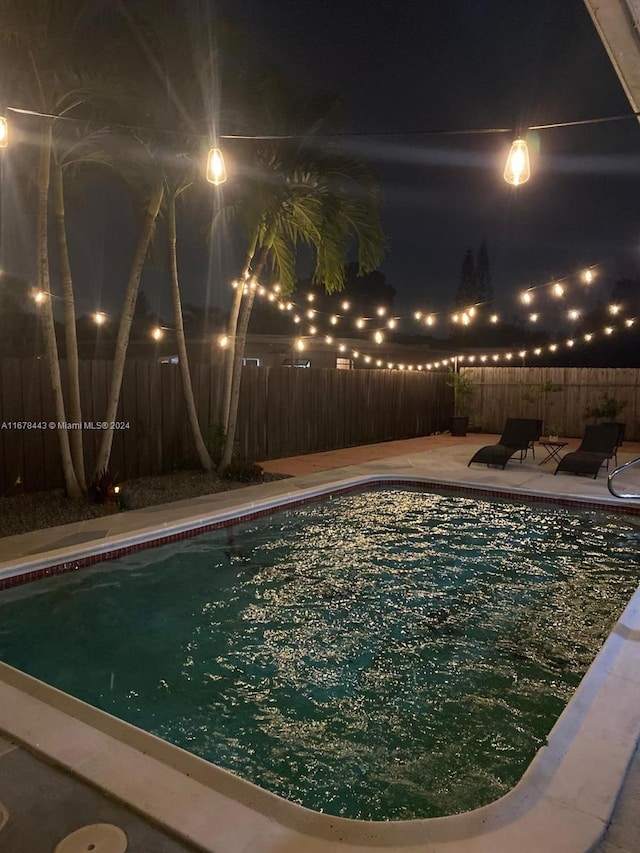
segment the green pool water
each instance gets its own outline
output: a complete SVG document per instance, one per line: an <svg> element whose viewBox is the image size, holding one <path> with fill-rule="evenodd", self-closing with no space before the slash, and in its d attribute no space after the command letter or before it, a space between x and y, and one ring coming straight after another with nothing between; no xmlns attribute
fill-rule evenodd
<svg viewBox="0 0 640 853"><path fill-rule="evenodd" d="M394 488L347 495L298 508L68 575L38 582L0 594L0 659L65 691L307 807L353 818L391 820L452 814L492 801L514 786L541 745L637 585L638 529L620 517Z"/></svg>

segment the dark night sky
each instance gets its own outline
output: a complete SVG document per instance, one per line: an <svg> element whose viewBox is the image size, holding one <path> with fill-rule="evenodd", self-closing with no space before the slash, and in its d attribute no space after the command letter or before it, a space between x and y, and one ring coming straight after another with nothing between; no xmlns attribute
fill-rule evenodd
<svg viewBox="0 0 640 853"><path fill-rule="evenodd" d="M343 0L220 0L215 6L251 32L255 51L302 83L335 91L347 102L346 128L358 131L407 131L419 129L460 129L538 124L625 113L631 109L582 0ZM398 292L397 303L410 308L422 303L446 306L457 286L463 251L487 239L495 292L507 308L516 290L606 258L622 259L621 272L636 269L640 212L640 126L633 120L610 125L540 131L540 154L530 183L514 191L500 177L509 136L360 138L352 145L375 165L382 181L384 205L383 223L391 245L382 269Z"/></svg>
<svg viewBox="0 0 640 853"><path fill-rule="evenodd" d="M582 0L267 0L198 0L218 14L233 19L249 34L249 54L305 85L334 92L346 102L345 131L378 132L518 126L629 113L629 105ZM608 269L609 281L621 274L638 274L640 266L640 127L634 119L613 124L541 131L530 183L514 191L501 177L510 136L359 136L348 143L375 166L382 182L383 222L390 246L382 269L396 290L399 310L448 308L457 287L464 250L487 240L494 288L501 311L509 312L519 289L606 259L615 261ZM81 291L79 310L117 310L137 233L107 190L95 192L72 224L71 245ZM20 187L6 185L3 197L5 259L13 273L34 277L35 257L24 239L27 229ZM183 230L181 259L185 301L202 302L208 265L200 224ZM212 304L227 304L230 278L237 274L239 262L229 247L218 251L206 298ZM143 287L154 307L170 317L169 290L162 273L152 267L144 273ZM187 6L193 15L199 3Z"/></svg>

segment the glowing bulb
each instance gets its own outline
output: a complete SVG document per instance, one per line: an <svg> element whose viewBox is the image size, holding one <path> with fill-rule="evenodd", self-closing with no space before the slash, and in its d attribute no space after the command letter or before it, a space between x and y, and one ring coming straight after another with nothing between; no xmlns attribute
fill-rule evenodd
<svg viewBox="0 0 640 853"><path fill-rule="evenodd" d="M398 369L403 370L405 369L405 365L403 364L399 364L398 367Z"/></svg>
<svg viewBox="0 0 640 853"><path fill-rule="evenodd" d="M268 300L271 302L275 301L276 297L275 296L271 291L268 295ZM245 293L247 292L247 288L245 286Z"/></svg>
<svg viewBox="0 0 640 853"><path fill-rule="evenodd" d="M381 331L376 331L374 337L374 339L377 344L381 344L384 340L384 337Z"/></svg>
<svg viewBox="0 0 640 853"><path fill-rule="evenodd" d="M611 304L608 308L610 314L614 315L614 316L618 314L619 313L621 309L620 305L615 304Z"/></svg>
<svg viewBox="0 0 640 853"><path fill-rule="evenodd" d="M568 311L568 318L571 320L575 320L579 319L580 315L580 311L576 309L572 309Z"/></svg>
<svg viewBox="0 0 640 853"><path fill-rule="evenodd" d="M566 343L568 347L573 347L574 345L574 340L572 339L568 339Z"/></svg>
<svg viewBox="0 0 640 853"><path fill-rule="evenodd" d="M354 358L358 358L360 354L358 351L353 351L352 355L353 355Z"/></svg>
<svg viewBox="0 0 640 853"><path fill-rule="evenodd" d="M451 318L453 323L458 323L459 321L459 315L456 313L454 313Z"/></svg>
<svg viewBox="0 0 640 853"><path fill-rule="evenodd" d="M297 315L294 315L293 318L294 323L300 323L301 318Z"/></svg>
<svg viewBox="0 0 640 853"><path fill-rule="evenodd" d="M535 348L534 350L534 354L536 355L540 355L542 351L541 348Z"/></svg>
<svg viewBox="0 0 640 853"><path fill-rule="evenodd" d="M409 365L407 368L407 370L412 371L413 369L413 365Z"/></svg>
<svg viewBox="0 0 640 853"><path fill-rule="evenodd" d="M221 150L217 148L210 148L207 159L206 176L207 181L215 185L219 185L225 182L227 178L226 169L223 156Z"/></svg>
<svg viewBox="0 0 640 853"><path fill-rule="evenodd" d="M343 344L342 343L339 347L339 351L341 352L345 352L346 350L346 346Z"/></svg>
<svg viewBox="0 0 640 853"><path fill-rule="evenodd" d="M376 362L376 366L379 367L381 367L383 363L381 360L377 360Z"/></svg>
<svg viewBox="0 0 640 853"><path fill-rule="evenodd" d="M103 312L98 311L93 314L93 318L94 322L98 325L103 325L106 321L107 317Z"/></svg>
<svg viewBox="0 0 640 853"><path fill-rule="evenodd" d="M336 315L332 315L330 318L330 323L333 325L337 325L338 321L338 317Z"/></svg>
<svg viewBox="0 0 640 853"><path fill-rule="evenodd" d="M331 344L333 343L333 339L331 336L327 335L326 337L325 335L325 343L327 344Z"/></svg>
<svg viewBox="0 0 640 853"><path fill-rule="evenodd" d="M265 295L266 291L266 290L264 287L260 286L257 290L258 295L262 297Z"/></svg>
<svg viewBox="0 0 640 853"><path fill-rule="evenodd" d="M343 310L348 311L350 308L351 307L350 302L346 301L343 301L341 305L342 309Z"/></svg>
<svg viewBox="0 0 640 853"><path fill-rule="evenodd" d="M273 291L276 293L280 293L281 289L280 285L279 284L275 284L273 287Z"/></svg>
<svg viewBox="0 0 640 853"><path fill-rule="evenodd" d="M526 141L522 138L517 138L512 143L506 163L503 175L505 181L514 186L518 186L528 181L530 177L530 164L528 148Z"/></svg>
<svg viewBox="0 0 640 853"><path fill-rule="evenodd" d="M584 335L584 340L588 342L590 342L592 339L593 335L589 333L588 333Z"/></svg>
<svg viewBox="0 0 640 853"><path fill-rule="evenodd" d="M157 326L152 329L151 334L152 338L157 341L159 341L163 336L163 330L159 327Z"/></svg>
<svg viewBox="0 0 640 853"><path fill-rule="evenodd" d="M279 310L285 310L285 303L284 303L280 301L278 304Z"/></svg>
<svg viewBox="0 0 640 853"><path fill-rule="evenodd" d="M480 361L484 363L487 359L487 356L485 355L481 355L480 357Z"/></svg>
<svg viewBox="0 0 640 853"><path fill-rule="evenodd" d="M430 326L434 325L435 321L435 319L433 315L428 315L425 320L426 324L426 325Z"/></svg>
<svg viewBox="0 0 640 853"><path fill-rule="evenodd" d="M219 337L218 343L221 348L225 348L227 347L229 343L229 339L227 335L223 335Z"/></svg>
<svg viewBox="0 0 640 853"><path fill-rule="evenodd" d="M606 333L604 334L610 335L613 333L614 329L611 327L605 327L604 332Z"/></svg>
<svg viewBox="0 0 640 853"><path fill-rule="evenodd" d="M362 318L358 318L355 325L358 329L362 329L364 327L365 323L364 319Z"/></svg>
<svg viewBox="0 0 640 853"><path fill-rule="evenodd" d="M529 320L534 323L539 319L539 315L537 313L533 313L529 315Z"/></svg>
<svg viewBox="0 0 640 853"><path fill-rule="evenodd" d="M32 297L37 305L41 305L46 297L45 292L41 290L37 289L32 292Z"/></svg>
<svg viewBox="0 0 640 853"><path fill-rule="evenodd" d="M521 350L523 351L519 351L519 354L518 352L519 357L523 358L525 357L527 353L526 350Z"/></svg>
<svg viewBox="0 0 640 853"><path fill-rule="evenodd" d="M296 341L295 345L297 350L302 352L305 348L305 343L303 339L299 337Z"/></svg>
<svg viewBox="0 0 640 853"><path fill-rule="evenodd" d="M386 314L386 308L383 306L381 306L377 308L377 315L382 317L383 316Z"/></svg>
<svg viewBox="0 0 640 853"><path fill-rule="evenodd" d="M293 307L293 303L289 302L287 302L285 307L287 311L291 311Z"/></svg>
<svg viewBox="0 0 640 853"><path fill-rule="evenodd" d="M505 359L509 361L512 360L513 354L509 352L505 355Z"/></svg>
<svg viewBox="0 0 640 853"><path fill-rule="evenodd" d="M313 293L308 293L307 295L307 299L309 302L313 302L315 299L315 297Z"/></svg>
<svg viewBox="0 0 640 853"><path fill-rule="evenodd" d="M521 301L525 304L529 305L533 301L533 297L530 291L524 291L521 295Z"/></svg>
<svg viewBox="0 0 640 853"><path fill-rule="evenodd" d="M471 355L470 357L469 355L469 362L471 363L475 362L475 355Z"/></svg>
<svg viewBox="0 0 640 853"><path fill-rule="evenodd" d="M370 356L365 356L364 359L365 363L370 363L371 360Z"/></svg>
<svg viewBox="0 0 640 853"><path fill-rule="evenodd" d="M593 281L594 277L592 270L588 269L584 271L583 276L583 281L588 284L589 284Z"/></svg>
<svg viewBox="0 0 640 853"><path fill-rule="evenodd" d="M470 318L466 312L461 315L462 324L467 326L470 322Z"/></svg>
<svg viewBox="0 0 640 853"><path fill-rule="evenodd" d="M396 328L397 323L395 319L391 318L387 323L388 328L392 329Z"/></svg>
<svg viewBox="0 0 640 853"><path fill-rule="evenodd" d="M552 291L554 296L558 298L562 297L564 294L564 289L560 283L556 282L553 286Z"/></svg>
<svg viewBox="0 0 640 853"><path fill-rule="evenodd" d="M630 318L625 320L625 324L627 327L631 327L634 323L634 319L633 319Z"/></svg>
<svg viewBox="0 0 640 853"><path fill-rule="evenodd" d="M420 320L422 316L422 312L418 311L417 310L414 314L414 317L416 320Z"/></svg>
<svg viewBox="0 0 640 853"><path fill-rule="evenodd" d="M499 319L497 314L492 314L490 317L490 322L494 324L498 323L498 319Z"/></svg>
<svg viewBox="0 0 640 853"><path fill-rule="evenodd" d="M557 346L556 344L552 344L548 347L551 352L555 352L557 350Z"/></svg>
<svg viewBox="0 0 640 853"><path fill-rule="evenodd" d="M239 284L237 280L233 280L231 283L231 285L233 289L237 289L238 285Z"/></svg>
<svg viewBox="0 0 640 853"><path fill-rule="evenodd" d="M423 365L421 364L417 366L417 370L420 371L422 371L423 367Z"/></svg>
<svg viewBox="0 0 640 853"><path fill-rule="evenodd" d="M310 309L306 312L306 316L310 319L311 319L315 316L315 312L314 309Z"/></svg>
<svg viewBox="0 0 640 853"><path fill-rule="evenodd" d="M6 117L0 117L0 148L6 148L8 143L8 123Z"/></svg>
<svg viewBox="0 0 640 853"><path fill-rule="evenodd" d="M393 367L393 363L387 363L387 367L388 369L392 369Z"/></svg>
<svg viewBox="0 0 640 853"><path fill-rule="evenodd" d="M314 326L310 326L308 332L309 330L309 335L314 336L317 332L317 328Z"/></svg>

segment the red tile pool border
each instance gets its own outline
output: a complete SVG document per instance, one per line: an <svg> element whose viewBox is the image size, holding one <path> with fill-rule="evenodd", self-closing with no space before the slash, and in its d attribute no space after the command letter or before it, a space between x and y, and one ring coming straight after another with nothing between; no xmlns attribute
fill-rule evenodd
<svg viewBox="0 0 640 853"><path fill-rule="evenodd" d="M593 502L584 500L552 497L548 496L496 490L455 484L448 484L405 478L377 479L330 488L325 491L297 499L285 500L281 503L251 512L240 511L233 517L200 525L177 533L151 538L146 541L50 566L0 579L0 591L56 575L68 573L147 549L194 537L203 533L232 526L239 523L251 521L284 509L292 508L321 500L329 496L357 491L366 488L377 488L387 486L407 486L442 492L452 492L495 499L512 500L528 503L542 503L635 516L640 516L640 507Z"/></svg>

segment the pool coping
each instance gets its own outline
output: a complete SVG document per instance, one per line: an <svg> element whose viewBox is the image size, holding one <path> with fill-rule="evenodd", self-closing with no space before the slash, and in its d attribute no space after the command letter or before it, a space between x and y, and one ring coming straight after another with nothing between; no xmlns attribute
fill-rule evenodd
<svg viewBox="0 0 640 853"><path fill-rule="evenodd" d="M640 734L640 595L637 589L618 622L518 785L496 802L463 815L399 822L361 822L318 813L282 799L218 767L10 667L0 662L0 730L49 760L60 764L201 849L218 853L290 851L362 853L367 850L440 851L463 853L552 850L581 852L591 849L604 833ZM161 540L174 541L192 534L194 520L201 531L253 518L326 495L347 492L364 486L405 485L491 496L640 514L640 508L618 502L574 499L510 488L506 490L424 477L375 473L339 479L304 489L246 503L239 496L234 507L157 528L148 527L125 537L111 536L90 545L65 548L44 557L14 561L0 570L0 580L23 583L20 573L41 577L53 560L61 572L96 563L120 548L128 552L148 546L150 532L161 533Z"/></svg>

